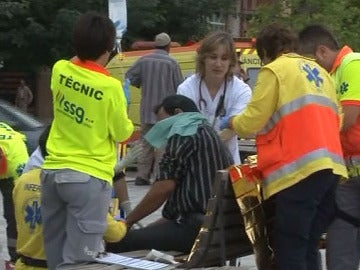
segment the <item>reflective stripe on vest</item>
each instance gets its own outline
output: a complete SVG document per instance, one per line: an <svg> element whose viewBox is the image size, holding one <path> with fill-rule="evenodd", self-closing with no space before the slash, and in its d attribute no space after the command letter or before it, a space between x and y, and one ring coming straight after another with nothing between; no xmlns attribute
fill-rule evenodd
<svg viewBox="0 0 360 270"><path fill-rule="evenodd" d="M315 95L307 95L302 97L301 97L290 102L281 107L276 113L274 113L267 125L263 128L259 134L265 134L267 133L277 125L283 117L301 109L302 107L306 105L313 104L322 105L330 108L335 112L333 113L338 114L338 108L337 104L333 102L327 97Z"/></svg>
<svg viewBox="0 0 360 270"><path fill-rule="evenodd" d="M319 149L309 153L298 159L296 163L291 163L272 173L267 176L265 182L264 181L264 186L268 186L269 185L275 181L280 179L287 175L291 174L297 171L301 167L303 167L312 162L323 158L326 157L330 158L333 162L339 164L344 165L343 159L342 156L332 153L326 149Z"/></svg>

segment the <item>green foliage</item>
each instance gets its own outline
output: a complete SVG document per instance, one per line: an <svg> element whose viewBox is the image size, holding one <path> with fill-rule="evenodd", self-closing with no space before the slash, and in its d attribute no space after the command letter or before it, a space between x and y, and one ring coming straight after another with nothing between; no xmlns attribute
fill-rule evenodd
<svg viewBox="0 0 360 270"><path fill-rule="evenodd" d="M47 1L41 0L1 0L0 5L0 60L6 64L2 70L33 71L42 66L50 66L60 58L68 58L73 57L71 41L72 27L79 15L89 10L96 10L104 14L108 12L108 0L51 0ZM165 31L171 34L174 41L185 42L190 39L200 39L209 31L207 19L211 14L230 10L236 0L146 0L128 0L128 30L123 38L122 46L125 50L136 40L152 40L157 33Z"/></svg>
<svg viewBox="0 0 360 270"><path fill-rule="evenodd" d="M39 67L46 66L50 66L57 60L61 58L68 58L72 56L71 41L71 36L73 25L79 15L89 10L97 10L107 15L107 0L85 0L81 1L71 0L53 0L49 1L37 0L3 0L0 3L0 60L5 64L3 70L30 71L36 71Z"/></svg>
<svg viewBox="0 0 360 270"><path fill-rule="evenodd" d="M73 25L76 20L81 13L74 9L65 9L63 8L58 11L51 25L52 33L53 34L52 39L53 40L52 45L51 51L52 57L55 60L62 58L70 58L74 55L72 49L71 36Z"/></svg>
<svg viewBox="0 0 360 270"><path fill-rule="evenodd" d="M231 9L235 2L234 0L199 0L195 1L191 0L150 0L148 1L138 0L127 1L128 11L128 29L123 38L122 46L125 51L136 40L145 40L152 41L155 35L163 31L169 33L174 41L184 43L190 39L200 40L209 30L207 20L208 17L215 13L224 12Z"/></svg>
<svg viewBox="0 0 360 270"><path fill-rule="evenodd" d="M42 66L51 66L56 60L73 56L71 41L72 27L79 15L89 10L96 10L107 15L108 0L12 0L1 0L0 5L0 60L6 64L2 70L33 71ZM208 18L215 14L232 14L237 0L127 0L128 26L122 42L123 49L127 50L135 40L152 40L157 33L164 31L169 33L174 41L184 43L190 39L200 40L209 30ZM248 15L250 29L246 32L251 37L255 36L261 27L273 21L280 22L299 30L304 26L311 23L322 23L333 29L342 43L347 43L356 50L360 50L360 16L360 0L274 0L274 4L260 7L252 18Z"/></svg>
<svg viewBox="0 0 360 270"><path fill-rule="evenodd" d="M26 19L26 14L28 14L29 8L28 3L24 1L16 2L4 1L0 3L0 60L5 61L3 62L9 61L12 57L11 51L14 51L18 53L20 57L24 54L21 49L22 48L27 46L28 42L26 39L26 27L28 23Z"/></svg>
<svg viewBox="0 0 360 270"><path fill-rule="evenodd" d="M158 12L157 8L159 4L159 0L150 0L146 1L140 0L131 0L127 2L127 14L128 18L127 27L127 31L123 37L122 44L123 49L128 49L132 43L136 40L152 40L155 34L154 29L157 25L165 23L164 17L162 13Z"/></svg>
<svg viewBox="0 0 360 270"><path fill-rule="evenodd" d="M295 30L299 31L305 26L311 24L323 24L332 30L338 37L341 44L348 44L356 50L360 50L360 38L359 40L360 19L359 15L360 9L360 2L355 0L334 0L330 1L326 0L287 0L283 1L275 1L275 3L271 5L265 5L257 9L254 17L250 22L250 27L249 34L253 36L265 25L271 22L278 22L293 28Z"/></svg>

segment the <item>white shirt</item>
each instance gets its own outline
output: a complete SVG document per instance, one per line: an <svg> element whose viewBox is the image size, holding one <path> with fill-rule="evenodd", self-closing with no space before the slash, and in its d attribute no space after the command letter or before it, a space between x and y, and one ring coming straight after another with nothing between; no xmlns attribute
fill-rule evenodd
<svg viewBox="0 0 360 270"><path fill-rule="evenodd" d="M39 145L31 155L29 158L29 159L24 168L22 173L24 173L36 168L41 168L42 165L44 161L44 159L41 152Z"/></svg>
<svg viewBox="0 0 360 270"><path fill-rule="evenodd" d="M186 96L194 101L199 109L209 120L210 124L214 124L215 131L220 131L219 124L219 119L214 119L217 106L220 98L224 91L224 82L213 100L204 81L202 81L200 90L200 77L197 73L187 78L182 84L178 85L177 94ZM252 96L251 88L245 83L235 76L231 80L227 82L224 103L224 107L226 112L226 116L232 116L240 114L245 108L249 102ZM233 157L235 164L240 164L240 157L238 143L238 137L235 135L225 143ZM200 102L201 97L200 95L200 91L205 102Z"/></svg>

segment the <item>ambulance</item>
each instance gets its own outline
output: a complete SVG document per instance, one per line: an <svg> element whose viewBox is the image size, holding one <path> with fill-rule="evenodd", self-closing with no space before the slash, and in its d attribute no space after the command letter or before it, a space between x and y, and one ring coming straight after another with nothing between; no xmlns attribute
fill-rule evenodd
<svg viewBox="0 0 360 270"><path fill-rule="evenodd" d="M240 55L240 59L243 63L242 66L250 77L249 85L253 88L256 81L257 75L261 66L261 61L256 52L254 39L246 38L241 38L237 39L234 39L236 48L236 52ZM149 49L145 50L136 50L120 53L113 57L106 67L112 75L124 83L126 71L142 56L150 53L155 49ZM184 77L187 78L195 72L195 61L197 48L200 46L201 42L195 43L189 46L179 46L170 48L170 55L178 61ZM129 108L129 116L135 126L140 127L140 111L141 89L131 86L131 104ZM152 42L146 42L147 44Z"/></svg>

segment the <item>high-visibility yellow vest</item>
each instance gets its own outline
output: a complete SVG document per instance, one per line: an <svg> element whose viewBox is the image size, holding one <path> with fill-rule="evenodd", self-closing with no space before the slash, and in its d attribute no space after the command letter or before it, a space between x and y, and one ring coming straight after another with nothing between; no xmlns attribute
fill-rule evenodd
<svg viewBox="0 0 360 270"><path fill-rule="evenodd" d="M93 62L88 61L84 62L76 61L75 62L60 60L53 67L51 82L51 87L53 95L54 118L47 143L47 150L49 155L45 158L43 169L56 169L67 168L82 172L107 181L112 182L116 160L116 142L122 142L130 137L134 128L132 123L127 114L127 102L120 81L110 76L108 72L101 66Z"/></svg>
<svg viewBox="0 0 360 270"><path fill-rule="evenodd" d="M360 53L352 52L351 48L344 46L340 51L333 69L332 75L335 81L338 98L343 106L360 106L360 92L359 94L360 82L359 76L360 68ZM360 116L355 125L345 131L341 131L341 141L345 159L349 166L356 166L360 167Z"/></svg>
<svg viewBox="0 0 360 270"><path fill-rule="evenodd" d="M0 136L1 158L1 165L0 180L3 179L12 178L17 179L22 173L23 169L29 158L25 141L26 139L25 135L15 131L7 124L3 122L0 122Z"/></svg>

